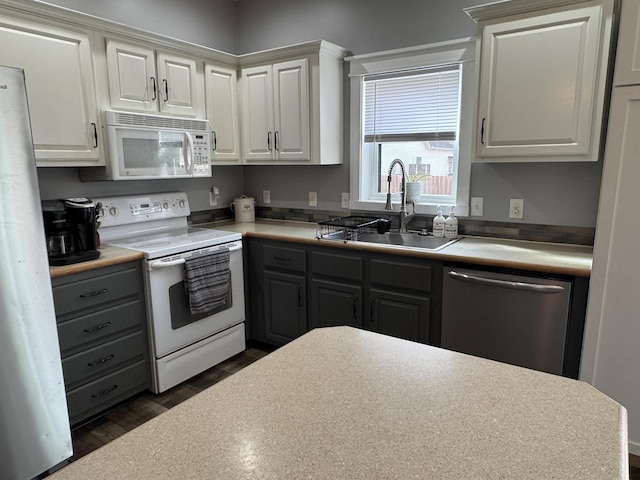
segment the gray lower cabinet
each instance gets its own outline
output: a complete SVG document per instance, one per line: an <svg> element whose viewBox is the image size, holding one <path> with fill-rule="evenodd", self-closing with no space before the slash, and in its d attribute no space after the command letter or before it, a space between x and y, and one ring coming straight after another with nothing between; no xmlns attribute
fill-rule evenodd
<svg viewBox="0 0 640 480"><path fill-rule="evenodd" d="M250 238L248 247L250 260L248 270L250 299L249 315L253 339L275 345L282 345L317 327L348 325L423 343L439 343L439 317L441 310L441 281L442 263L424 259L381 254L321 246L315 246Z"/></svg>
<svg viewBox="0 0 640 480"><path fill-rule="evenodd" d="M75 425L107 409L117 403L149 387L150 383L149 353L142 276L140 262L130 262L52 279L53 291L66 392L71 425Z"/></svg>
<svg viewBox="0 0 640 480"><path fill-rule="evenodd" d="M368 300L370 309L369 320L369 328L376 332L423 343L433 343L434 339L430 338L431 308L432 287L434 283L434 270L440 271L441 267L435 262L431 262L419 259L411 260L394 258L389 256L369 259L369 280L370 284ZM438 301L441 295L438 291Z"/></svg>
<svg viewBox="0 0 640 480"><path fill-rule="evenodd" d="M430 303L429 298L410 294L405 294L372 288L369 292L370 308L370 320L369 329L379 333L427 344L430 319Z"/></svg>
<svg viewBox="0 0 640 480"><path fill-rule="evenodd" d="M256 239L247 239L247 245L249 262L247 266L249 291L247 309L252 339L278 346L283 345L305 333L307 329L307 255L305 247L290 243L263 241Z"/></svg>
<svg viewBox="0 0 640 480"><path fill-rule="evenodd" d="M311 274L310 329L319 327L347 325L361 328L363 324L364 282L364 260L361 254L345 252L311 248L309 253Z"/></svg>
<svg viewBox="0 0 640 480"><path fill-rule="evenodd" d="M264 277L265 293L264 297L265 315L265 340L276 345L282 345L304 334L307 330L306 299L306 280L303 276L280 272L264 271Z"/></svg>

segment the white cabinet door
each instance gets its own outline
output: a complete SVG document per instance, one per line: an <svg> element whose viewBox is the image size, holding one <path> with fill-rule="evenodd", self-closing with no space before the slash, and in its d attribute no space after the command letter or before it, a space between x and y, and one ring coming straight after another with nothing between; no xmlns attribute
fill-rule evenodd
<svg viewBox="0 0 640 480"><path fill-rule="evenodd" d="M205 69L206 103L206 112L211 128L212 163L221 164L237 164L241 162L239 133L237 99L237 74L235 69L227 68L211 64L206 64Z"/></svg>
<svg viewBox="0 0 640 480"><path fill-rule="evenodd" d="M243 91L243 135L244 157L246 163L271 161L275 163L286 162L309 162L310 156L309 106L310 108L308 65L307 59L300 59L271 65L245 68L242 72Z"/></svg>
<svg viewBox="0 0 640 480"><path fill-rule="evenodd" d="M273 82L271 65L267 66L251 67L242 69L242 95L243 155L245 162L262 162L273 160L273 140L274 126L273 103Z"/></svg>
<svg viewBox="0 0 640 480"><path fill-rule="evenodd" d="M640 84L640 50L637 45L640 45L640 0L623 0L620 18L620 29L616 55L616 65L614 79L615 86L624 85L635 85Z"/></svg>
<svg viewBox="0 0 640 480"><path fill-rule="evenodd" d="M308 66L307 58L285 62L273 64L274 80L274 113L275 117L274 148L277 158L281 160L304 161L310 161L310 128L309 124L310 116L309 107L310 109Z"/></svg>
<svg viewBox="0 0 640 480"><path fill-rule="evenodd" d="M193 58L156 51L149 47L128 44L116 40L108 39L106 48L107 70L109 84L111 107L144 112L196 117L203 115L204 82L202 76L202 72L198 72L197 63Z"/></svg>
<svg viewBox="0 0 640 480"><path fill-rule="evenodd" d="M202 99L201 91L203 88L201 79L198 74L196 60L185 57L163 53L157 53L157 63L159 86L160 111L164 113L189 116L197 116L200 110L200 103Z"/></svg>
<svg viewBox="0 0 640 480"><path fill-rule="evenodd" d="M154 50L139 46L135 46L111 40L107 40L106 50L107 66L111 106L115 108L119 108L147 112L157 112L157 107L158 88L156 75L155 54Z"/></svg>
<svg viewBox="0 0 640 480"><path fill-rule="evenodd" d="M25 73L35 153L38 166L70 166L97 165L101 163L98 147L97 114L89 39L85 33L70 31L0 16L0 64L24 69Z"/></svg>
<svg viewBox="0 0 640 480"><path fill-rule="evenodd" d="M604 102L611 13L610 2L606 8L599 2L588 2L585 7L536 15L530 18L510 17L483 25L477 120L477 161L597 161L598 157Z"/></svg>

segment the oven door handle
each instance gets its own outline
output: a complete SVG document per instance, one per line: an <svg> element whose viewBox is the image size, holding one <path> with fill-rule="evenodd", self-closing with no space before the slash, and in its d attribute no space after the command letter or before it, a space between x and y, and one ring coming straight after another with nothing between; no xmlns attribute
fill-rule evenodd
<svg viewBox="0 0 640 480"><path fill-rule="evenodd" d="M185 263L185 258L181 258L179 259L168 261L160 261L150 262L149 265L149 269L151 270L155 270L173 267L173 266L180 265Z"/></svg>

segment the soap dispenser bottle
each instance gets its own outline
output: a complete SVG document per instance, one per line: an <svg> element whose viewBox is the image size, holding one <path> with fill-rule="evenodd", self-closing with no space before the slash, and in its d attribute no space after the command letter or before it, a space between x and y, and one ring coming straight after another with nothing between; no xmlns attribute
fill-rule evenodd
<svg viewBox="0 0 640 480"><path fill-rule="evenodd" d="M445 222L444 233L445 238L456 238L458 235L458 221L455 215L454 210L453 204L450 208L450 212Z"/></svg>
<svg viewBox="0 0 640 480"><path fill-rule="evenodd" d="M442 214L441 208L442 207L438 206L437 214L433 221L433 237L445 237L445 219Z"/></svg>

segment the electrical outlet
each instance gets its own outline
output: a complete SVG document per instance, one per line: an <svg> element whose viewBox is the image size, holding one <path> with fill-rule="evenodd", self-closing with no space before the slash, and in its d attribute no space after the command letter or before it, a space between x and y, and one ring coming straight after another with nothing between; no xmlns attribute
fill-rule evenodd
<svg viewBox="0 0 640 480"><path fill-rule="evenodd" d="M341 208L346 209L350 208L349 207L349 193L345 192L343 192L341 196Z"/></svg>
<svg viewBox="0 0 640 480"><path fill-rule="evenodd" d="M523 217L523 207L524 199L510 199L509 218L513 218L522 219Z"/></svg>
<svg viewBox="0 0 640 480"><path fill-rule="evenodd" d="M472 197L471 200L470 216L483 216L483 197Z"/></svg>
<svg viewBox="0 0 640 480"><path fill-rule="evenodd" d="M269 204L270 202L270 190L263 190L263 203L265 204Z"/></svg>
<svg viewBox="0 0 640 480"><path fill-rule="evenodd" d="M309 206L312 207L316 207L317 205L317 192L309 192Z"/></svg>
<svg viewBox="0 0 640 480"><path fill-rule="evenodd" d="M220 192L219 189L220 188L213 186L209 192L210 207L211 206L217 206L218 204L218 200Z"/></svg>

